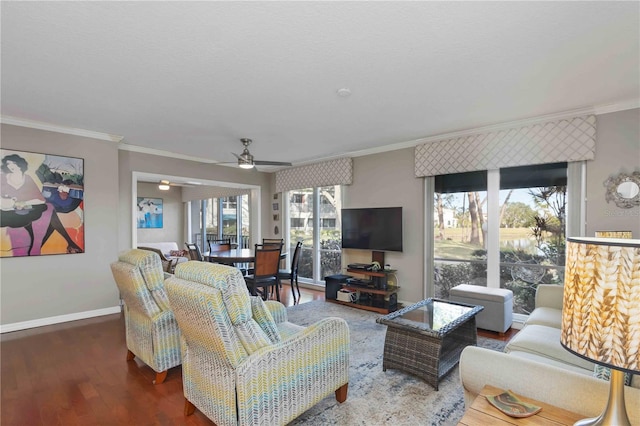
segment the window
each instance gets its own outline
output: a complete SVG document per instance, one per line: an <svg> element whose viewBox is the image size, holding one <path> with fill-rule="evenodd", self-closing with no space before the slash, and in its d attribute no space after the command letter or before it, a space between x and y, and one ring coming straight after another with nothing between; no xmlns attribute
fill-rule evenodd
<svg viewBox="0 0 640 426"><path fill-rule="evenodd" d="M514 294L514 313L527 314L534 308L535 289L539 283L561 283L564 263L564 245L566 230L567 184L567 163L549 164L437 176L434 180L434 222L433 237L434 259L434 293L436 297L448 298L450 287L464 283L511 289ZM499 244L492 245L487 242L495 236ZM491 203L495 203L496 209L490 209Z"/></svg>
<svg viewBox="0 0 640 426"><path fill-rule="evenodd" d="M228 238L240 248L248 248L250 232L249 201L249 196L241 195L202 200L193 202L192 208L199 216L198 224L200 224L194 231L194 241L200 247L202 251L208 251L208 246L207 241L214 239Z"/></svg>
<svg viewBox="0 0 640 426"><path fill-rule="evenodd" d="M287 209L289 227L288 232L290 252L294 250L297 242L302 240L303 244L299 262L299 277L303 282L324 283L324 277L340 273L341 269L341 226L340 222L341 204L341 193L340 186L325 186L327 187L307 188L288 192L288 197L283 198L290 200Z"/></svg>

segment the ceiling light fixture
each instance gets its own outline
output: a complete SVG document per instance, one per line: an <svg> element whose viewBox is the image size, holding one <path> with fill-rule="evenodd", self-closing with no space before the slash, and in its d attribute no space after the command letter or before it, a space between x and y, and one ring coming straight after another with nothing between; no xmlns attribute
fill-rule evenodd
<svg viewBox="0 0 640 426"><path fill-rule="evenodd" d="M246 169L250 169L254 167L254 165L250 163L246 162L241 162L241 160L238 161L239 164L237 165L241 168Z"/></svg>
<svg viewBox="0 0 640 426"><path fill-rule="evenodd" d="M350 89L346 88L340 88L342 89L338 89L337 92L338 96L343 97L348 97L352 94L351 93Z"/></svg>
<svg viewBox="0 0 640 426"><path fill-rule="evenodd" d="M158 189L164 191L169 190L170 188L169 181L163 180L162 180L158 186Z"/></svg>

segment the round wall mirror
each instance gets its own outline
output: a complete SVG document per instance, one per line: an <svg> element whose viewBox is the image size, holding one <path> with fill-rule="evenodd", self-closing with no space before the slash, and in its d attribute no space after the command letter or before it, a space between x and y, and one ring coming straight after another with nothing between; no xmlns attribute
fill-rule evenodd
<svg viewBox="0 0 640 426"><path fill-rule="evenodd" d="M633 172L631 175L622 173L617 176L608 178L604 183L606 190L605 198L607 202L613 201L619 208L631 208L640 205L640 172Z"/></svg>
<svg viewBox="0 0 640 426"><path fill-rule="evenodd" d="M626 181L620 184L619 184L617 188L617 192L619 196L625 199L631 199L637 196L640 191L640 187L637 183L630 181Z"/></svg>

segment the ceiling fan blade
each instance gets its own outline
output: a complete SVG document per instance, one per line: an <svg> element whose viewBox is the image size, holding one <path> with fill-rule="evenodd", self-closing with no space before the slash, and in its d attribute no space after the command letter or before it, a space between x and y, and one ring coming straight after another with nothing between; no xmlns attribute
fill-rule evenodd
<svg viewBox="0 0 640 426"><path fill-rule="evenodd" d="M257 165L276 166L292 166L292 163L288 162L267 161L256 160L254 160L254 164Z"/></svg>

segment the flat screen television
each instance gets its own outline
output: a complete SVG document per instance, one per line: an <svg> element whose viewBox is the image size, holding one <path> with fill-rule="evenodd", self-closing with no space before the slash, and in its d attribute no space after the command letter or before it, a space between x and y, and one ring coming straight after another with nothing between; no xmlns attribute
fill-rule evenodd
<svg viewBox="0 0 640 426"><path fill-rule="evenodd" d="M372 250L377 251L403 251L403 222L402 207L386 207L384 208L353 208L341 210L342 218L342 248L348 248Z"/></svg>

